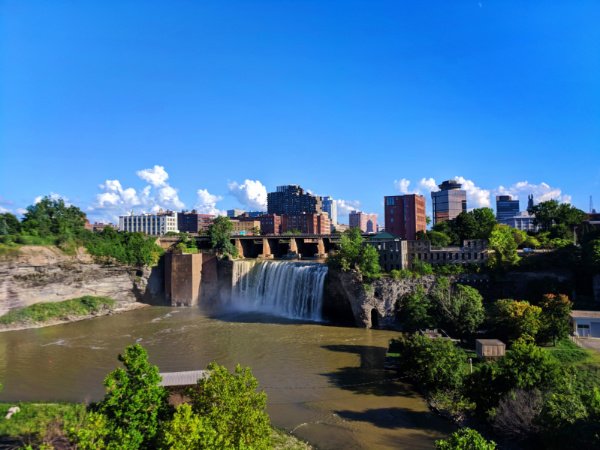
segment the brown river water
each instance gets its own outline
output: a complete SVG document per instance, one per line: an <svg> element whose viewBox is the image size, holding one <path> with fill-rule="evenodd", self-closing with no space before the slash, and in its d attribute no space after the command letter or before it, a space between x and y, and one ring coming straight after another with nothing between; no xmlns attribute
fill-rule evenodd
<svg viewBox="0 0 600 450"><path fill-rule="evenodd" d="M164 372L203 369L212 360L231 368L237 363L250 367L268 396L268 409L274 425L289 431L320 449L432 449L435 440L446 436L452 429L449 424L429 411L424 400L407 385L396 379L395 374L381 370L387 343L397 333L389 331L361 329L285 320L253 314L210 317L197 309L150 307L117 315L44 328L0 333L0 382L4 385L0 401L94 401L103 396L102 381L106 374L118 366L117 355L127 345L138 342L145 346L152 362Z"/></svg>

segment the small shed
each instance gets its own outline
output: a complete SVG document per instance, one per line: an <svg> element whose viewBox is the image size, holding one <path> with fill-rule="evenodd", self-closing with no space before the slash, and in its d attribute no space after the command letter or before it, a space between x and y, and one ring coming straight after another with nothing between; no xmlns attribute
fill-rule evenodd
<svg viewBox="0 0 600 450"><path fill-rule="evenodd" d="M595 311L573 310L570 314L574 334L580 337L585 337L600 338L600 311Z"/></svg>
<svg viewBox="0 0 600 450"><path fill-rule="evenodd" d="M484 359L499 358L505 355L506 346L503 342L497 339L476 339L476 352L478 357Z"/></svg>
<svg viewBox="0 0 600 450"><path fill-rule="evenodd" d="M197 370L193 371L171 372L160 373L162 380L159 384L166 388L169 393L169 403L174 406L190 401L187 395L188 389L196 385L200 379L204 379L209 377L211 371L205 370Z"/></svg>

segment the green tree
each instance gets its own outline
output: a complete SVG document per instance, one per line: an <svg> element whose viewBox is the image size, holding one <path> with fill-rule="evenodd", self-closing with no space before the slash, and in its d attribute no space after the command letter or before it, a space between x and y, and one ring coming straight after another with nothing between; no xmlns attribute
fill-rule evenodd
<svg viewBox="0 0 600 450"><path fill-rule="evenodd" d="M467 239L473 239L477 237L478 231L478 225L473 214L470 212L461 212L457 217L450 222L451 226L459 237L460 241Z"/></svg>
<svg viewBox="0 0 600 450"><path fill-rule="evenodd" d="M258 382L249 369L237 366L232 374L224 367L212 362L208 367L210 371L210 376L204 379L199 380L198 385L191 391L192 405L194 413L206 420L206 426L211 428L219 438L219 443L212 448L235 449L270 449L270 421L266 411L266 394L262 391L258 391Z"/></svg>
<svg viewBox="0 0 600 450"><path fill-rule="evenodd" d="M71 239L83 232L86 218L85 214L78 208L74 206L67 206L63 199L54 199L46 196L37 203L28 207L21 224L23 232L33 235L43 237L59 237L63 239Z"/></svg>
<svg viewBox="0 0 600 450"><path fill-rule="evenodd" d="M434 311L435 311L435 318L440 325L444 327L450 332L462 337L475 332L477 328L483 321L485 316L482 297L477 289L467 286L458 284L453 286L448 278L444 277L438 277L437 282L431 290L430 294Z"/></svg>
<svg viewBox="0 0 600 450"><path fill-rule="evenodd" d="M530 390L535 388L542 390L552 384L556 379L557 364L548 355L545 351L538 347L532 342L522 339L518 339L512 346L498 364L500 371L500 384L499 388L504 392L508 392L513 389L517 389Z"/></svg>
<svg viewBox="0 0 600 450"><path fill-rule="evenodd" d="M430 240L432 246L437 247L447 247L452 243L452 239L448 235L443 232L431 230L424 235Z"/></svg>
<svg viewBox="0 0 600 450"><path fill-rule="evenodd" d="M518 246L514 238L514 235L511 227L503 224L497 224L494 228L490 235L489 242L489 247L493 252L489 260L490 266L496 268L506 268L517 264L520 259L517 253Z"/></svg>
<svg viewBox="0 0 600 450"><path fill-rule="evenodd" d="M586 217L585 213L569 204L565 203L560 203L554 199L549 201L542 202L534 206L532 211L535 216L534 223L539 226L541 230L550 232L552 238L558 238L571 240L573 236L573 227L582 223Z"/></svg>
<svg viewBox="0 0 600 450"><path fill-rule="evenodd" d="M123 364L125 368L118 368L109 374L104 381L106 392L104 399L96 405L95 410L106 417L106 422L111 430L108 440L113 443L107 448L125 448L133 450L140 448L153 448L159 425L159 419L165 414L167 405L166 401L167 395L166 390L159 384L161 380L157 367L149 363L146 350L138 344L127 346L123 354L118 357Z"/></svg>
<svg viewBox="0 0 600 450"><path fill-rule="evenodd" d="M218 216L208 228L208 235L210 240L210 244L215 253L220 256L229 255L236 257L238 253L236 247L231 242L231 236L233 229L233 225L228 217L224 216Z"/></svg>
<svg viewBox="0 0 600 450"><path fill-rule="evenodd" d="M351 228L342 234L338 251L327 260L330 267L339 268L344 271L355 270L362 274L365 278L370 279L378 277L381 271L378 252L374 247L365 242L358 228Z"/></svg>
<svg viewBox="0 0 600 450"><path fill-rule="evenodd" d="M421 285L417 285L415 291L403 297L400 302L400 309L399 313L400 323L402 324L403 330L412 332L422 328L428 328L433 326L433 320L429 313L431 307L431 303L424 289Z"/></svg>
<svg viewBox="0 0 600 450"><path fill-rule="evenodd" d="M493 211L491 208L478 208L471 211L473 217L476 224L476 232L474 238L481 239L489 239L492 231L497 224L497 221Z"/></svg>
<svg viewBox="0 0 600 450"><path fill-rule="evenodd" d="M568 337L570 329L569 319L572 308L572 304L567 296L563 294L546 294L540 304L541 308L541 320L540 339L543 343L552 341L555 346L557 341Z"/></svg>
<svg viewBox="0 0 600 450"><path fill-rule="evenodd" d="M600 271L600 237L589 241L583 244L583 259L585 266L589 269L594 272Z"/></svg>
<svg viewBox="0 0 600 450"><path fill-rule="evenodd" d="M14 235L19 233L21 228L21 224L16 216L10 213L4 213L0 215L0 236L7 235Z"/></svg>
<svg viewBox="0 0 600 450"><path fill-rule="evenodd" d="M431 391L458 391L462 385L465 372L466 354L450 340L444 338L432 339L419 333L392 341L394 346L400 354L400 372L405 374L416 383Z"/></svg>
<svg viewBox="0 0 600 450"><path fill-rule="evenodd" d="M210 426L208 419L193 412L191 405L184 403L178 406L173 416L172 420L166 423L162 432L161 447L166 450L183 450L227 448L222 445L224 440L222 437L218 436L215 429Z"/></svg>
<svg viewBox="0 0 600 450"><path fill-rule="evenodd" d="M435 448L438 450L492 450L496 449L496 443L493 441L488 441L475 430L470 428L463 428L453 433L449 438L442 440L435 441Z"/></svg>
<svg viewBox="0 0 600 450"><path fill-rule="evenodd" d="M514 341L522 337L535 338L541 326L541 321L542 309L537 306L531 305L526 301L520 301L509 299L503 299L495 301L493 315L493 321L496 332L499 337L510 342Z"/></svg>

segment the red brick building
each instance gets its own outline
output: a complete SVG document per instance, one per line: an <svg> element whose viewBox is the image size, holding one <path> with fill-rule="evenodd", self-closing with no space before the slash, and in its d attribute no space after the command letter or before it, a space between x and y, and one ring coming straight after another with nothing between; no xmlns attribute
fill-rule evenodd
<svg viewBox="0 0 600 450"><path fill-rule="evenodd" d="M317 214L284 215L281 216L281 232L283 233L296 230L304 234L314 234L327 235L331 234L331 222L327 213L321 213Z"/></svg>
<svg viewBox="0 0 600 450"><path fill-rule="evenodd" d="M415 240L417 232L426 230L426 223L425 200L423 196L415 194L395 196L384 196L385 226L385 231L406 240Z"/></svg>
<svg viewBox="0 0 600 450"><path fill-rule="evenodd" d="M281 234L282 230L282 219L280 215L274 214L264 214L255 219L260 221L260 227L262 235L270 235L274 234L277 235Z"/></svg>

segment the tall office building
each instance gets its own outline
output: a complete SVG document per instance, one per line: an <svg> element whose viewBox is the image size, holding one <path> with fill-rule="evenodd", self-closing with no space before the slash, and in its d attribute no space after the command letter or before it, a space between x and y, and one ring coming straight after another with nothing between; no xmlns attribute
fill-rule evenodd
<svg viewBox="0 0 600 450"><path fill-rule="evenodd" d="M519 200L513 200L510 195L501 195L496 197L496 218L499 223L507 224L508 219L519 215Z"/></svg>
<svg viewBox="0 0 600 450"><path fill-rule="evenodd" d="M391 196L384 196L385 227L385 231L406 240L415 240L417 232L426 230L426 224L425 199L422 195L412 194L407 195Z"/></svg>
<svg viewBox="0 0 600 450"><path fill-rule="evenodd" d="M440 191L430 193L432 197L433 217L434 224L454 219L462 212L466 212L467 208L466 191L461 189L462 185L454 180L447 180L438 186Z"/></svg>
<svg viewBox="0 0 600 450"><path fill-rule="evenodd" d="M235 209L227 210L227 217L231 218L235 218L245 213L245 210L234 208Z"/></svg>
<svg viewBox="0 0 600 450"><path fill-rule="evenodd" d="M375 233L378 231L377 226L377 214L369 214L359 211L352 211L349 215L349 224L350 228L359 228L362 232L367 233Z"/></svg>
<svg viewBox="0 0 600 450"><path fill-rule="evenodd" d="M267 194L268 214L288 215L309 214L317 214L323 212L322 207L322 201L320 197L307 193L298 185L287 185L285 186L278 186L276 192L271 192Z"/></svg>
<svg viewBox="0 0 600 450"><path fill-rule="evenodd" d="M328 212L332 226L337 225L337 205L334 199L330 196L322 197L322 206L323 212Z"/></svg>

